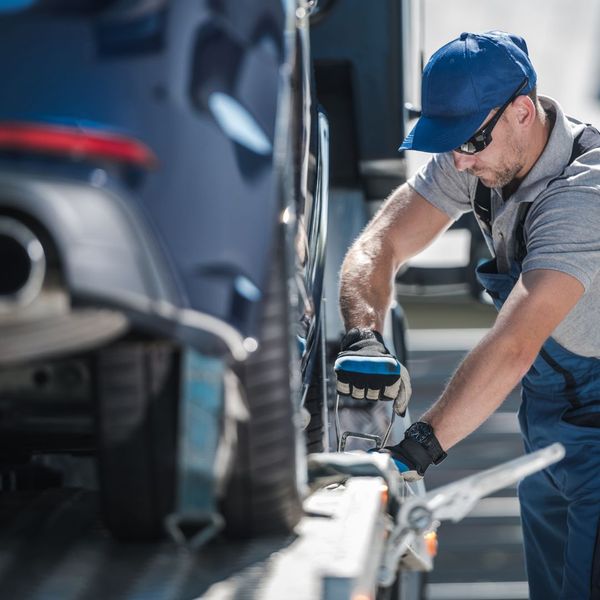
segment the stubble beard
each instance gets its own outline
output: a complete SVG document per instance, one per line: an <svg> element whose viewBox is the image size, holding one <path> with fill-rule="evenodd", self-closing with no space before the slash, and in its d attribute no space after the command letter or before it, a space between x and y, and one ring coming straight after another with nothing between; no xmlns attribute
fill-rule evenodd
<svg viewBox="0 0 600 600"><path fill-rule="evenodd" d="M520 144L518 144L516 140L512 140L505 155L506 159L498 168L493 171L493 175L488 178L481 178L482 182L487 186L493 188L503 188L510 185L514 180L517 174L522 171L524 164L524 151Z"/></svg>

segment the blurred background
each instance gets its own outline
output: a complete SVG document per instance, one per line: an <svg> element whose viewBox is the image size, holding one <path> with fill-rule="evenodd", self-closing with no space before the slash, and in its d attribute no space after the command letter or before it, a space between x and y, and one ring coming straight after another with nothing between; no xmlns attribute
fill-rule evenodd
<svg viewBox="0 0 600 600"><path fill-rule="evenodd" d="M567 114L598 126L600 122L598 50L598 31L600 4L591 0L570 3L559 0L531 0L524 2L452 0L424 0L424 38L425 62L437 48L465 31L504 30L524 36L538 74L538 92L557 99ZM475 511L460 524L442 524L439 531L440 548L435 571L429 575L427 597L433 599L491 599L528 598L528 592L522 556L518 505L515 489L508 489L480 502ZM417 418L439 394L448 378L468 349L477 342L495 318L495 310L463 292L420 296L406 293L405 285L400 287L398 298L407 315L409 362L414 387L412 418ZM516 389L496 414L478 431L457 446L446 461L428 473L425 484L430 489L480 469L521 454L522 450L516 417L519 399ZM442 238L416 262L421 267L434 269L448 261L448 249L456 254L458 248ZM408 152L409 173L423 164L429 155L416 152Z"/></svg>
<svg viewBox="0 0 600 600"><path fill-rule="evenodd" d="M32 13L0 18L0 71L8 83L0 98L0 179L21 191L0 200L0 240L4 232L3 266L11 264L9 251L35 240L48 256L24 301L19 277L0 292L9 297L7 317L0 316L0 451L0 491L10 492L1 520L14 523L24 552L14 553L11 539L0 539L0 551L28 570L25 578L18 569L1 583L2 597L48 597L33 587L59 585L80 568L101 597L119 597L96 583L115 561L114 587L128 588L127 559L145 564L148 586L156 586L153 555L106 548L106 527L119 539L164 539L164 516L199 509L198 490L208 511L223 512L231 538L291 533L302 515L295 436L313 453L329 447L325 404L335 398L333 377L324 368L336 358L343 329L337 304L338 272L346 249L391 191L428 159L429 154L397 152L411 114L403 102L419 107L420 45L424 62L435 50L464 31L505 30L524 36L538 74L538 92L556 98L568 114L600 126L600 74L597 45L600 4L596 1L532 0L323 0L321 14L310 0L0 0L0 7ZM398 275L394 308L384 334L413 376L412 420L416 420L435 401L458 364L494 322L495 312L473 278L473 268L487 251L472 221L465 217ZM528 599L515 487L483 499L463 522L439 527L439 553L423 595L432 600ZM523 454L516 416L520 395L517 389L479 430L455 447L446 461L428 471L425 484L430 490ZM201 451L205 479L185 479L192 470L178 452L177 440L210 440L216 453L225 358L250 355L256 361L238 374L252 413L226 441L236 467L220 493L213 489L213 453ZM62 536L36 564L21 522L37 537L39 512L36 506L17 522L11 493L44 497L43 507ZM191 555L185 563L169 546L160 559L166 573L187 571L196 596L206 588L216 561L235 573L237 563L214 552L201 571ZM386 404L349 399L343 407L359 431L387 423ZM178 420L177 399L195 396L183 385L193 377L210 383L211 410ZM52 511L80 502L83 523L64 528ZM23 131L1 126L14 120L32 124L50 149L23 140ZM69 196L53 193L57 173L67 178L75 191ZM295 431L302 396L306 433ZM28 190L32 178L45 188L33 200ZM52 327L42 336L37 320L41 314ZM154 409L154 386L164 391L156 396L166 417ZM129 405L134 418L122 420L120 406ZM156 460L147 451L147 440L159 449ZM81 151L80 140L104 151ZM280 476L265 486L261 473ZM396 442L408 423L397 421ZM103 526L97 526L98 505L102 504ZM80 319L95 326L82 334ZM144 385L155 373L160 385Z"/></svg>
<svg viewBox="0 0 600 600"><path fill-rule="evenodd" d="M489 0L485 2L475 2L467 0L454 0L448 3L441 0L424 0L424 39L425 61L438 48L464 31L478 32L493 29L500 29L521 35L527 41L529 52L538 74L538 92L553 97L559 101L567 113L594 124L600 122L600 106L598 102L599 82L597 33L600 5L592 0L583 0L573 4L558 0L530 0L524 3ZM410 159L414 167L422 163L428 155L411 151Z"/></svg>

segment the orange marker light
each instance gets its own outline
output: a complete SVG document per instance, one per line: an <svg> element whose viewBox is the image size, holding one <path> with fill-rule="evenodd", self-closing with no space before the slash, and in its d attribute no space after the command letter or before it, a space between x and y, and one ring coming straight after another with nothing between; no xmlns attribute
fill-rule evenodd
<svg viewBox="0 0 600 600"><path fill-rule="evenodd" d="M432 531L425 534L424 535L426 547L428 553L432 558L436 556L438 551L438 541L437 532Z"/></svg>
<svg viewBox="0 0 600 600"><path fill-rule="evenodd" d="M382 485L380 491L382 503L385 506L387 506L389 499L389 490L387 485Z"/></svg>

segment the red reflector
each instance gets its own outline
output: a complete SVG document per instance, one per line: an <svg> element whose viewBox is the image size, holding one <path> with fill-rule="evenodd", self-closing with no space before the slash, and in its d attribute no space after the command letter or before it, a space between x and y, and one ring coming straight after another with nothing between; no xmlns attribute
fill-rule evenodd
<svg viewBox="0 0 600 600"><path fill-rule="evenodd" d="M148 169L155 168L158 162L156 157L150 149L139 141L116 134L88 129L75 128L42 124L4 123L0 125L0 150L17 150L64 155L77 160L91 158L102 159L116 162L125 163Z"/></svg>

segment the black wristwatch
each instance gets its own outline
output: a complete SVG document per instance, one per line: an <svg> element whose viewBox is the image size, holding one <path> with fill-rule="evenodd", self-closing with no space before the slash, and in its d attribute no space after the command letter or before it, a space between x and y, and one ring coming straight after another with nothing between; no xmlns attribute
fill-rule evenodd
<svg viewBox="0 0 600 600"><path fill-rule="evenodd" d="M432 462L436 465L446 458L447 454L442 448L434 433L433 428L427 423L418 421L412 424L405 432L405 439L410 439L421 445L427 452L431 458Z"/></svg>

